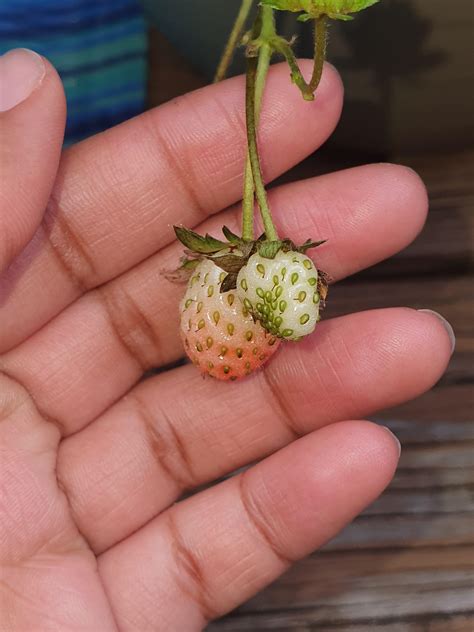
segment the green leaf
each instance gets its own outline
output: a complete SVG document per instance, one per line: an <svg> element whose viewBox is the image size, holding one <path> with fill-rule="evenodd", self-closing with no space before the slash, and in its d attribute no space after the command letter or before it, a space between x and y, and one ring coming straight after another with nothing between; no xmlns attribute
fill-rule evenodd
<svg viewBox="0 0 474 632"><path fill-rule="evenodd" d="M174 230L177 238L183 245L191 251L200 254L210 254L215 253L228 247L229 245L207 234L204 237L187 228L180 226L174 226Z"/></svg>
<svg viewBox="0 0 474 632"><path fill-rule="evenodd" d="M265 241L258 244L257 249L259 254L263 257L269 259L274 259L276 255L281 249L283 245L283 242L278 240L279 241Z"/></svg>

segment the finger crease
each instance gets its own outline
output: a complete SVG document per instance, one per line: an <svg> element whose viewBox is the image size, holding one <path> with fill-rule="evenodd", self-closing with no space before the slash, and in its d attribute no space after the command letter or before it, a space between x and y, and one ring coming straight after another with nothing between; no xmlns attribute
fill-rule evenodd
<svg viewBox="0 0 474 632"><path fill-rule="evenodd" d="M143 372L159 363L159 351L161 342L156 330L153 326L151 321L129 294L123 290L112 289L112 286L104 286L96 290L96 294L106 313L111 329L119 343L139 366Z"/></svg>
<svg viewBox="0 0 474 632"><path fill-rule="evenodd" d="M94 263L88 252L87 244L72 229L60 209L60 205L52 194L49 200L47 210L42 223L44 234L53 254L73 286L77 288L81 293L85 293L88 289L94 285L93 279L97 278L98 274Z"/></svg>
<svg viewBox="0 0 474 632"><path fill-rule="evenodd" d="M265 398L271 405L276 413L282 424L291 435L291 440L293 441L304 435L295 425L279 388L268 374L267 370L262 370L259 374L261 380L264 384L263 385L269 393L269 397Z"/></svg>
<svg viewBox="0 0 474 632"><path fill-rule="evenodd" d="M33 395L26 387L19 378L15 376L2 366L0 369L0 375L4 376L22 389L22 390L32 402L39 416L45 423L49 423L55 426L62 437L66 436L66 428L64 423L58 419L52 417L43 410L41 408ZM12 410L8 411L8 416L16 410Z"/></svg>
<svg viewBox="0 0 474 632"><path fill-rule="evenodd" d="M284 565L288 566L292 564L296 561L284 553L279 545L276 538L268 527L268 521L264 519L261 513L258 509L247 489L246 482L246 471L238 476L238 487L241 503L250 523L259 534L275 557Z"/></svg>
<svg viewBox="0 0 474 632"><path fill-rule="evenodd" d="M198 485L197 478L193 471L191 460L183 442L168 416L161 410L158 423L154 420L159 415L151 415L146 405L136 393L132 395L136 407L136 411L145 429L153 455L160 466L179 489L181 493ZM164 426L166 427L167 433L166 439L164 433Z"/></svg>
<svg viewBox="0 0 474 632"><path fill-rule="evenodd" d="M187 546L181 534L172 512L171 509L167 515L167 525L170 533L173 553L174 558L177 569L176 576L176 580L179 590L196 604L202 617L206 623L219 617L221 613L217 612L210 604L213 602L212 595L210 595L207 586L207 581L200 562L191 548Z"/></svg>
<svg viewBox="0 0 474 632"><path fill-rule="evenodd" d="M81 539L91 552L95 549L81 530L78 524L78 518L76 513L74 509L74 505L71 498L70 493L62 480L59 475L57 464L57 459L56 464L54 471L57 486L60 492L63 496L68 507L69 513L76 529Z"/></svg>
<svg viewBox="0 0 474 632"><path fill-rule="evenodd" d="M162 151L164 157L170 168L171 172L177 174L179 182L191 203L192 207L199 216L196 221L207 219L209 215L201 200L196 187L192 183L192 171L188 163L183 167L182 165L160 131L158 126L150 126L153 134L158 143L159 147Z"/></svg>

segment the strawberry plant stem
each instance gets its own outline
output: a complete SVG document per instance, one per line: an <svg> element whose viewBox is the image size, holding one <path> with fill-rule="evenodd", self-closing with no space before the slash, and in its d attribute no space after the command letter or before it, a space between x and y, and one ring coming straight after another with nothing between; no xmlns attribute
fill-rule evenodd
<svg viewBox="0 0 474 632"><path fill-rule="evenodd" d="M298 62L289 42L288 42L282 37L278 36L274 38L272 43L274 50L284 56L287 62L290 67L292 80L300 90L305 100L313 100L314 98L313 94L309 91L309 86L305 80L298 65Z"/></svg>
<svg viewBox="0 0 474 632"><path fill-rule="evenodd" d="M243 218L242 223L242 237L246 240L254 240L254 223L253 219L255 190L249 153L247 151L247 158L245 167L244 186L242 213ZM272 55L272 47L267 43L263 43L259 50L259 53L255 85L255 116L256 126L258 126L262 99L267 75Z"/></svg>
<svg viewBox="0 0 474 632"><path fill-rule="evenodd" d="M315 19L314 36L314 63L312 76L308 84L302 74L296 57L289 42L286 41L283 37L275 36L271 44L275 50L284 56L290 67L292 80L300 90L305 100L310 101L314 99L314 94L318 87L321 79L326 55L327 37L327 27L328 19L325 14Z"/></svg>
<svg viewBox="0 0 474 632"><path fill-rule="evenodd" d="M272 219L262 174L258 149L257 136L256 109L256 90L258 63L258 59L254 56L250 56L247 60L246 93L246 114L248 147L248 151L255 192L263 222L267 239L274 241L278 240L278 235L274 225ZM261 12L262 28L260 37L265 41L271 41L275 36L275 31L273 11L270 7L261 6Z"/></svg>
<svg viewBox="0 0 474 632"><path fill-rule="evenodd" d="M249 14L253 4L253 0L242 0L242 4L225 48L214 78L214 82L216 83L224 79L228 69L232 61L235 50L238 45Z"/></svg>
<svg viewBox="0 0 474 632"><path fill-rule="evenodd" d="M326 56L327 38L327 26L328 20L327 16L323 14L320 18L315 19L314 30L314 64L312 76L309 85L309 91L313 94L318 88L322 75Z"/></svg>

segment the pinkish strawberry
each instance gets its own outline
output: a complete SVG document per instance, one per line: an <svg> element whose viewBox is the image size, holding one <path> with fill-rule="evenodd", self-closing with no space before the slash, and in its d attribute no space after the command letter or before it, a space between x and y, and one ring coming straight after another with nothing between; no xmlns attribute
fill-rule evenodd
<svg viewBox="0 0 474 632"><path fill-rule="evenodd" d="M220 287L227 274L209 259L204 259L196 266L180 305L181 321L180 331L187 354L201 372L221 380L236 380L246 376L258 369L275 353L280 343L278 339L267 332L259 323L255 321L239 299L235 291L220 292Z"/></svg>

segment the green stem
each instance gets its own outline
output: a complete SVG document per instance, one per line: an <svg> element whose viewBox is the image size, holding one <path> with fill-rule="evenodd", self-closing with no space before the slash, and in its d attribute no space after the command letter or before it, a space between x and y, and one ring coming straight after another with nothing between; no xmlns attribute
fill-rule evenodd
<svg viewBox="0 0 474 632"><path fill-rule="evenodd" d="M316 91L321 80L326 56L327 38L327 29L328 19L326 15L323 15L315 20L314 33L314 64L312 76L309 85L309 89L312 94Z"/></svg>
<svg viewBox="0 0 474 632"><path fill-rule="evenodd" d="M230 35L215 75L214 82L216 83L224 79L228 69L232 61L235 50L239 43L244 27L253 4L253 0L242 0L242 4Z"/></svg>
<svg viewBox="0 0 474 632"><path fill-rule="evenodd" d="M309 85L304 78L298 65L296 57L289 43L282 37L276 36L273 41L272 44L275 50L284 56L290 67L292 80L300 90L305 100L313 100L314 96L310 89Z"/></svg>
<svg viewBox="0 0 474 632"><path fill-rule="evenodd" d="M257 135L255 109L256 101L255 94L258 60L254 57L249 57L247 61L246 100L246 115L247 127L248 147L252 173L257 200L259 205L267 239L270 240L278 240L278 235L272 220L260 164L257 141ZM262 17L265 10L267 7L262 7ZM273 21L273 14L271 18Z"/></svg>
<svg viewBox="0 0 474 632"><path fill-rule="evenodd" d="M253 220L255 191L250 156L247 151L247 158L245 167L244 186L242 222L242 238L249 241L254 239L254 224ZM256 126L258 126L264 89L272 54L272 47L267 43L263 43L259 50L259 53L255 84L255 116Z"/></svg>
<svg viewBox="0 0 474 632"><path fill-rule="evenodd" d="M300 90L305 100L314 100L314 94L318 87L321 79L326 55L327 37L327 29L328 19L325 14L315 19L314 38L314 65L311 80L307 83L302 74L298 64L297 59L290 44L283 38L276 35L272 43L274 49L284 56L290 67L292 80Z"/></svg>

